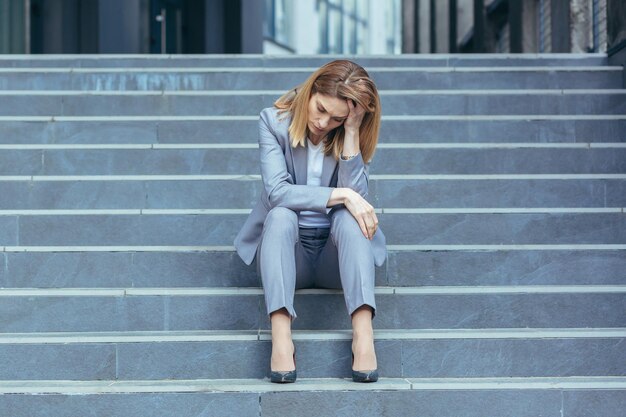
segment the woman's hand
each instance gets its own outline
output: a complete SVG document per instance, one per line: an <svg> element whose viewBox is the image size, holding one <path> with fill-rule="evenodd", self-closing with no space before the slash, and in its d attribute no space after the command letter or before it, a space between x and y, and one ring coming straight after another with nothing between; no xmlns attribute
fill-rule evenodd
<svg viewBox="0 0 626 417"><path fill-rule="evenodd" d="M360 151L359 134L360 127L365 114L365 109L360 105L355 106L352 100L348 99L347 101L350 112L347 119L344 122L344 129L345 133L342 151L342 156L351 156L356 155Z"/></svg>
<svg viewBox="0 0 626 417"><path fill-rule="evenodd" d="M328 204L328 206L331 206L339 204L344 204L345 206L356 220L364 236L371 240L373 237L378 227L378 220L372 205L359 194L350 188L335 188L331 194Z"/></svg>
<svg viewBox="0 0 626 417"><path fill-rule="evenodd" d="M365 114L365 108L358 104L355 106L354 102L350 99L346 99L349 109L349 114L347 118L344 123L344 128L347 134L349 132L353 133L358 134L359 130Z"/></svg>

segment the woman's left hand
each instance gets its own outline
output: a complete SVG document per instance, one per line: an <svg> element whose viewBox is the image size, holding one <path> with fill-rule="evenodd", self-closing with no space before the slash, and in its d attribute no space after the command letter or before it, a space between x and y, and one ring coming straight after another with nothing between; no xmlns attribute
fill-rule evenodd
<svg viewBox="0 0 626 417"><path fill-rule="evenodd" d="M350 99L346 99L350 111L348 116L344 123L344 129L347 131L351 131L355 133L358 133L365 114L365 108L358 104L355 106L353 101Z"/></svg>

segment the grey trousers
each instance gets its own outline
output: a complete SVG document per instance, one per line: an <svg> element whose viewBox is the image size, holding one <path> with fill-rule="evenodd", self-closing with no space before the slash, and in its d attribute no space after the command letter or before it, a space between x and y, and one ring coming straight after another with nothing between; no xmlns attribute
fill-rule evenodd
<svg viewBox="0 0 626 417"><path fill-rule="evenodd" d="M346 208L333 209L330 214L331 228L299 228L297 213L281 206L271 209L265 220L261 241L257 249L256 259L257 269L261 276L268 314L285 307L294 320L297 316L293 305L294 299L295 288L343 288L345 302L349 315L365 304L376 310L374 295L375 275L374 257L370 241L364 237L356 221Z"/></svg>

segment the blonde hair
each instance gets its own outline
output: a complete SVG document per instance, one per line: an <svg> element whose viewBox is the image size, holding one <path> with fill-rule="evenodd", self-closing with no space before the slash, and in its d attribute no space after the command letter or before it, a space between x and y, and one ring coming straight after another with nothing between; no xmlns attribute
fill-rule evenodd
<svg viewBox="0 0 626 417"><path fill-rule="evenodd" d="M350 99L365 108L365 113L359 131L359 144L362 157L365 162L369 163L373 157L378 140L381 116L381 107L380 100L376 86L364 68L353 62L346 60L336 60L326 64L318 69L303 83L283 95L275 101L274 106L279 109L279 113L289 113L292 117L289 129L292 147L305 146L306 138L309 134L308 125L308 108L311 97L316 93L344 100ZM324 146L324 154L332 154L338 160L343 149L345 131L342 124L329 133Z"/></svg>

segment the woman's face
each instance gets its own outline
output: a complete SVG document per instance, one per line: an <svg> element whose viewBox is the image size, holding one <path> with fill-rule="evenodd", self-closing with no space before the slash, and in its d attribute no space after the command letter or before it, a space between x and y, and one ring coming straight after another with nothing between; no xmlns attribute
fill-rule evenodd
<svg viewBox="0 0 626 417"><path fill-rule="evenodd" d="M308 127L311 134L315 139L322 139L332 130L343 124L349 114L349 108L347 102L341 99L316 93L310 98L308 109Z"/></svg>

